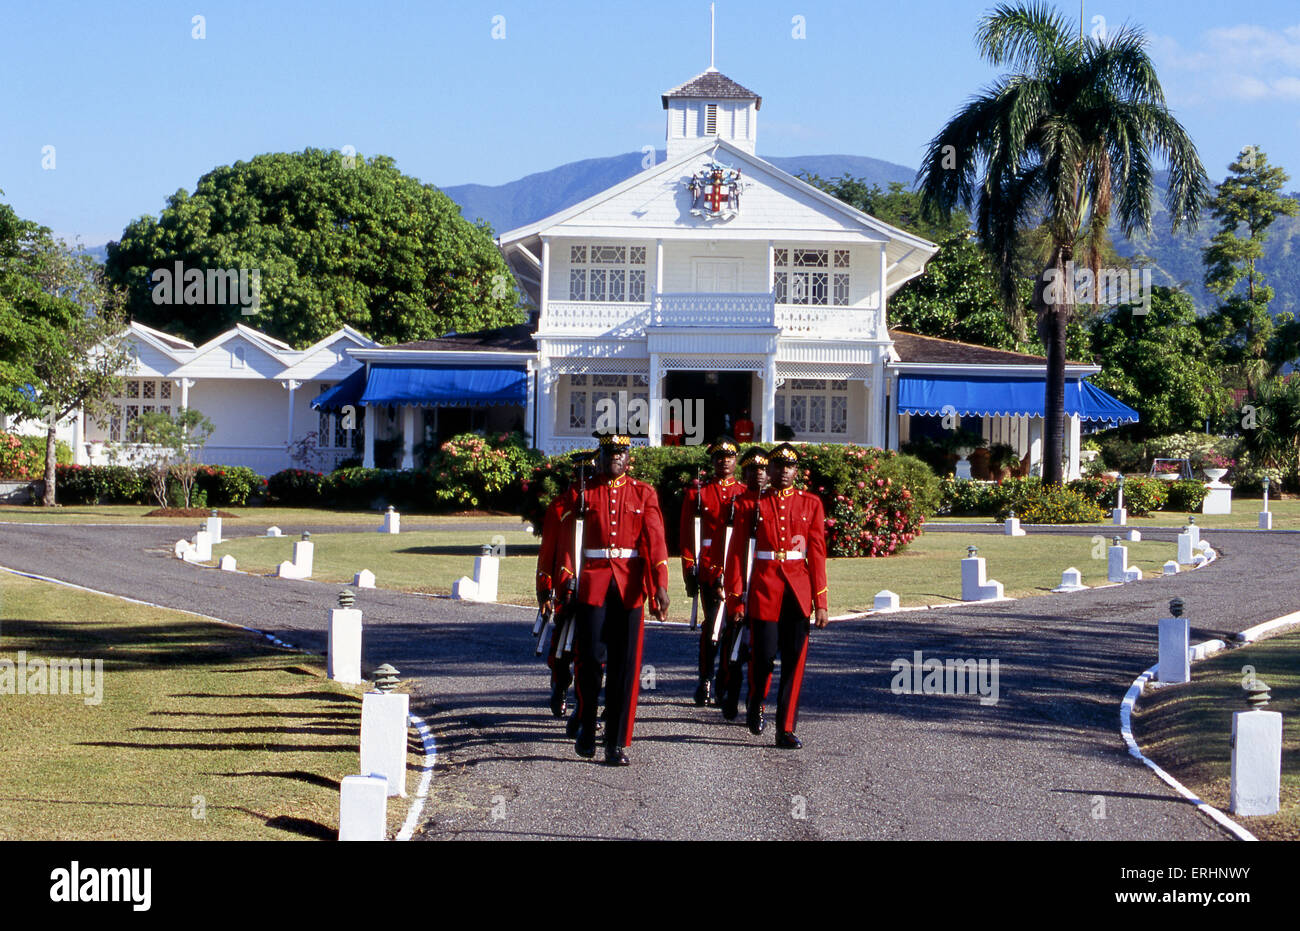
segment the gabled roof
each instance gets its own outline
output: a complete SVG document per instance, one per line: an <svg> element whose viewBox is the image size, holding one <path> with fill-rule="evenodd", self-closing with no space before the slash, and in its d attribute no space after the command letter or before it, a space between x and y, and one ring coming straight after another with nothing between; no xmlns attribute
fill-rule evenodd
<svg viewBox="0 0 1300 931"><path fill-rule="evenodd" d="M196 348L193 343L144 325L135 321L131 321L128 327L129 331L168 356L177 360L192 355Z"/></svg>
<svg viewBox="0 0 1300 931"><path fill-rule="evenodd" d="M711 67L688 81L664 93L661 98L664 109L668 109L670 99L677 98L739 99L756 99L756 109L761 109L762 98L756 94Z"/></svg>
<svg viewBox="0 0 1300 931"><path fill-rule="evenodd" d="M344 326L303 350L294 352L290 361L285 370L275 377L279 379L321 378L330 373L329 377L336 377L332 373L336 366L343 363L335 363L322 368L319 361L314 359L317 353L345 340L360 348L376 348L382 345L347 325ZM346 367L351 368L354 362L345 356Z"/></svg>
<svg viewBox="0 0 1300 931"><path fill-rule="evenodd" d="M289 365L301 358L302 354L286 343L241 324L236 326L198 347L194 352L191 359L174 372L173 376L190 375L190 369L199 367L199 361L208 354L231 340L242 337L267 356L283 365ZM251 377L245 373L238 377Z"/></svg>
<svg viewBox="0 0 1300 931"><path fill-rule="evenodd" d="M925 253L925 260L939 250L937 245L853 208L844 202L723 139L709 138L674 159L664 161L578 203L525 226L500 234L498 244L503 247L527 240L637 186L668 173L679 171L682 165L694 160L706 152L722 150L730 157L764 173L808 196L879 235L895 241L904 248ZM908 277L913 277L925 267L922 259L917 267Z"/></svg>

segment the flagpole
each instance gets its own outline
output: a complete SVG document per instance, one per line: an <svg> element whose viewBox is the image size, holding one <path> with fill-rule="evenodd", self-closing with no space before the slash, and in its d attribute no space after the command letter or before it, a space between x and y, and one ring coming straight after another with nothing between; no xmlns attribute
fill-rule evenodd
<svg viewBox="0 0 1300 931"><path fill-rule="evenodd" d="M716 25L715 10L716 4L711 2L710 9L711 13L710 40L710 63L709 70L715 70L715 31Z"/></svg>

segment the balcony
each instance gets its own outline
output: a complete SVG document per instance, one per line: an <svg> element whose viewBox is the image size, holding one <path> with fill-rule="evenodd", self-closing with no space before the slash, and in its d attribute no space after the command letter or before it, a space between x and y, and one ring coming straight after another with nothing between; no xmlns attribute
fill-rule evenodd
<svg viewBox="0 0 1300 931"><path fill-rule="evenodd" d="M714 329L743 329L777 327L783 336L802 338L843 338L868 339L874 337L877 315L874 309L801 305L777 305L771 292L754 293L675 293L655 294L649 303L570 301L549 301L539 329L542 335L607 336L613 338L643 338L648 327L696 327Z"/></svg>

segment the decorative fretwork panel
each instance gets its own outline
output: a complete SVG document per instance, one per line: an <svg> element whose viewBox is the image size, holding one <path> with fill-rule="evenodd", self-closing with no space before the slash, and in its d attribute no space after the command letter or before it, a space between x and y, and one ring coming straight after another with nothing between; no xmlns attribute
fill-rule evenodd
<svg viewBox="0 0 1300 931"><path fill-rule="evenodd" d="M773 250L775 303L800 306L847 306L850 302L850 251L809 248L781 248ZM824 269L832 268L832 264L837 271L833 275Z"/></svg>
<svg viewBox="0 0 1300 931"><path fill-rule="evenodd" d="M646 247L609 244L587 244L570 246L569 290L568 297L569 301L616 302L640 302L645 300L645 268L647 253Z"/></svg>

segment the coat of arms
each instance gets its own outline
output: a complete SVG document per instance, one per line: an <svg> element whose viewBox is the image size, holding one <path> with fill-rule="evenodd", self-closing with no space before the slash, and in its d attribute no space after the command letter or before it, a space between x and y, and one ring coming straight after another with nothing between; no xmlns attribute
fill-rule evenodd
<svg viewBox="0 0 1300 931"><path fill-rule="evenodd" d="M705 169L692 177L686 183L693 200L691 214L710 220L727 220L738 214L742 186L740 172L716 162L710 162Z"/></svg>

